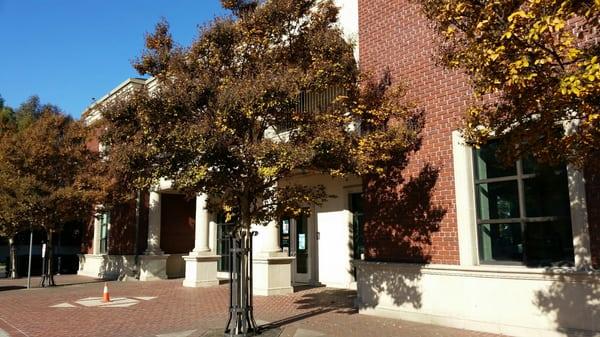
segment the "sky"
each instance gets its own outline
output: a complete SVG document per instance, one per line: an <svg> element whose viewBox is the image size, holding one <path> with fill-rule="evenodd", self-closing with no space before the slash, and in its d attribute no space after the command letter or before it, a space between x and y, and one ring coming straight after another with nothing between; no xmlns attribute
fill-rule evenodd
<svg viewBox="0 0 600 337"><path fill-rule="evenodd" d="M94 98L100 98L129 77L141 77L131 65L132 61L141 54L144 46L144 35L153 31L155 24L162 18L166 18L170 25L174 41L185 46L189 45L197 35L198 26L226 13L220 6L219 0L0 0L0 93L6 105L16 108L31 95L38 95L43 103L50 103L58 106L65 112L77 119Z"/></svg>

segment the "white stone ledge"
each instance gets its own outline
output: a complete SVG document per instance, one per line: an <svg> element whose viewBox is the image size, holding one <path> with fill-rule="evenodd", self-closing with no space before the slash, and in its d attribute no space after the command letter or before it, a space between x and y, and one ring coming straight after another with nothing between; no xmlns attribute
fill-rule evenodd
<svg viewBox="0 0 600 337"><path fill-rule="evenodd" d="M360 313L487 332L519 337L590 336L600 336L600 273L596 271L577 271L571 268L531 268L516 266L485 266L427 265L362 261L353 261L357 268L358 305Z"/></svg>
<svg viewBox="0 0 600 337"><path fill-rule="evenodd" d="M219 260L221 256L219 255L214 255L210 254L212 255L192 255L182 256L183 259L187 262L187 261L198 262L204 262L219 261Z"/></svg>
<svg viewBox="0 0 600 337"><path fill-rule="evenodd" d="M79 260L79 268L77 274L82 276L97 277L109 279L115 279L123 275L133 274L136 268L135 261L135 255L120 255L98 254L78 254Z"/></svg>
<svg viewBox="0 0 600 337"><path fill-rule="evenodd" d="M294 257L274 257L276 256L270 257L259 257L253 256L253 261L251 261L255 264L289 264L296 258Z"/></svg>
<svg viewBox="0 0 600 337"><path fill-rule="evenodd" d="M591 280L600 281L600 271L582 271L567 267L563 268L559 267L551 268L529 268L525 266L480 265L476 266L445 265L441 264L423 264L405 263L385 262L354 260L353 263L357 268L371 268L375 267L417 272L423 274L473 277L488 278L518 279L529 280L545 280L580 281Z"/></svg>
<svg viewBox="0 0 600 337"><path fill-rule="evenodd" d="M392 307L378 306L379 307L361 309L360 313L365 315L398 319L425 324L438 325L459 329L463 329L510 336L545 337L600 337L600 333L596 333L589 331L582 331L574 330L562 331L542 330L534 328L520 326L478 321L460 318L437 315L429 313L423 313L400 310L396 307Z"/></svg>

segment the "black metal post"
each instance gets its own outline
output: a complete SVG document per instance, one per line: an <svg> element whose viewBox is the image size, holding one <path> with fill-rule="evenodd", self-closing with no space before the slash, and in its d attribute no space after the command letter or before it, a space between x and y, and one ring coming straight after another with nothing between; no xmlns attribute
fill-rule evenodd
<svg viewBox="0 0 600 337"><path fill-rule="evenodd" d="M57 258L57 275L60 275L61 271L61 247L61 242L62 230L61 230L59 231L58 232L58 239L56 252ZM51 248L54 250L54 247Z"/></svg>
<svg viewBox="0 0 600 337"><path fill-rule="evenodd" d="M40 285L42 288L46 286L45 285L46 277L47 277L45 269L46 269L46 248L45 244L42 244L42 265L41 276Z"/></svg>
<svg viewBox="0 0 600 337"><path fill-rule="evenodd" d="M31 287L31 271L32 255L33 235L33 230L31 226L30 227L30 236L29 247L28 266L28 272L27 289L30 289Z"/></svg>
<svg viewBox="0 0 600 337"><path fill-rule="evenodd" d="M230 278L230 311L224 335L228 337L242 337L255 336L258 332L255 320L253 316L252 299L252 239L253 233L246 229L237 229L231 236L230 263L231 261Z"/></svg>

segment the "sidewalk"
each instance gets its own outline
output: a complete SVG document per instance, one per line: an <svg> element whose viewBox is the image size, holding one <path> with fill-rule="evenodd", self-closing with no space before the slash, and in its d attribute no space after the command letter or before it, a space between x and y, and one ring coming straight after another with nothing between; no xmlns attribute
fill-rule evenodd
<svg viewBox="0 0 600 337"><path fill-rule="evenodd" d="M227 317L228 295L228 285L206 288L183 288L181 279L152 282L108 282L112 301L108 304L102 303L101 298L104 283L100 280L70 275L56 276L57 287L26 289L21 288L28 283L26 279L12 280L0 279L0 337L42 337L59 336L76 337L80 336L111 337L200 337L209 329L222 328ZM354 307L355 291L321 288L313 288L298 291L288 296L255 297L255 315L260 325L270 323L283 329L281 337L344 337L348 336L371 337L494 337L495 335L360 315ZM31 285L39 286L39 278L34 278Z"/></svg>

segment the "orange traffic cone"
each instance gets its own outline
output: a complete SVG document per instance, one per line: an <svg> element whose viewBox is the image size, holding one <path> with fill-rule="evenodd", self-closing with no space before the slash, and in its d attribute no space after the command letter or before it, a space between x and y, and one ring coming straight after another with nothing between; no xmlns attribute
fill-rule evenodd
<svg viewBox="0 0 600 337"><path fill-rule="evenodd" d="M110 302L110 298L108 288L106 281L104 286L103 293L103 302Z"/></svg>

